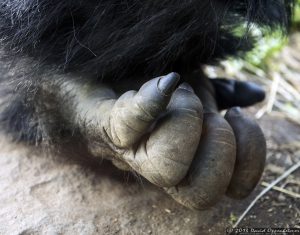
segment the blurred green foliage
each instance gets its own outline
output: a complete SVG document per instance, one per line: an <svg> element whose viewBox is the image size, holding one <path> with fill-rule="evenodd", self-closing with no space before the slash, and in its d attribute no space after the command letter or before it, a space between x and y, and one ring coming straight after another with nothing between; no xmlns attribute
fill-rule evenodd
<svg viewBox="0 0 300 235"><path fill-rule="evenodd" d="M297 0L296 2L294 15L293 24L295 25L299 25L300 21L300 0Z"/></svg>
<svg viewBox="0 0 300 235"><path fill-rule="evenodd" d="M246 54L237 64L237 59L229 59L229 63L233 65L239 64L239 66L244 63L249 63L255 67L263 69L267 69L269 66L269 59L273 58L286 44L288 41L286 36L279 30L271 32L267 30L259 28L253 25L250 30L251 34L254 35L257 40L254 49ZM296 0L295 9L292 22L292 32L300 31L300 0ZM240 29L237 30L241 33Z"/></svg>
<svg viewBox="0 0 300 235"><path fill-rule="evenodd" d="M276 53L280 52L282 48L287 43L287 39L279 30L274 32L266 34L265 35L262 31L261 34L257 36L258 39L254 49L250 52L246 54L245 59L248 62L256 67L258 67L264 69L268 64L269 59L274 57L272 56L276 55Z"/></svg>

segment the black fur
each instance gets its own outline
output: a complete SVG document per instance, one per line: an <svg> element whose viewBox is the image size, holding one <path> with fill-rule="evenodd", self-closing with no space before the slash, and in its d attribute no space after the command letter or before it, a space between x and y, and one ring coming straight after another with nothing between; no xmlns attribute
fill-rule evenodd
<svg viewBox="0 0 300 235"><path fill-rule="evenodd" d="M249 37L234 37L231 31L239 22L254 22L262 25L286 27L291 3L283 0L161 0L69 0L65 1L53 0L25 0L21 1L11 0L4 0L0 5L0 37L5 48L10 51L17 54L21 52L27 53L43 62L54 62L68 71L77 69L95 73L102 78L114 78L119 79L125 76L132 76L137 73L155 75L163 74L169 71L179 71L189 69L201 63L208 63L228 55L236 55L238 51L248 47Z"/></svg>
<svg viewBox="0 0 300 235"><path fill-rule="evenodd" d="M35 69L28 68L20 75L19 71L13 76L2 76L1 92L6 96L0 120L3 126L17 134L17 138L32 142L38 142L48 135L43 125L37 98L39 80L28 71L39 70L41 66L52 66L61 72L74 72L79 71L94 75L102 81L108 81L129 78L136 79L140 77L149 78L175 71L182 73L193 70L202 64L213 63L220 59L230 55L237 56L244 51L251 49L254 40L246 29L244 35L236 36L233 30L242 23L249 27L253 24L271 29L279 28L285 31L288 25L293 3L292 0L84 0L21 0L2 0L0 4L0 35L2 62L11 64L13 59L20 65L20 58L29 57L34 63Z"/></svg>

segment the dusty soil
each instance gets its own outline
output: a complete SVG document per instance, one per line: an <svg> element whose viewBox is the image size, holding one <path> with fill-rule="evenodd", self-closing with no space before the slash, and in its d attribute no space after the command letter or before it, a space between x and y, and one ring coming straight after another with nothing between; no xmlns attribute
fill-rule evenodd
<svg viewBox="0 0 300 235"><path fill-rule="evenodd" d="M226 228L231 226L247 207L253 199L263 188L260 184L256 190L248 199L241 201L236 201L225 198L217 206L207 211L192 211L181 206L175 202L162 191L137 177L116 169L109 162L95 163L88 165L59 156L49 156L31 153L25 146L11 144L3 137L1 141L0 160L0 234L114 234L225 234ZM300 160L300 147L295 144L300 142L300 127L285 120L266 116L260 122L268 140L268 163L262 181L270 182L280 175L295 162ZM239 226L262 227L300 227L300 200L279 192L271 190L259 201L242 222ZM299 171L291 175L279 185L284 185L287 190L299 193L300 175Z"/></svg>

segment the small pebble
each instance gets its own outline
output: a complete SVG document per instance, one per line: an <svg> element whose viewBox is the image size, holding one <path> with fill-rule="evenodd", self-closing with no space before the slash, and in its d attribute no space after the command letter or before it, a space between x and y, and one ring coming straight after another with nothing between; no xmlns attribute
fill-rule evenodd
<svg viewBox="0 0 300 235"><path fill-rule="evenodd" d="M165 209L165 212L169 213L170 214L171 214L171 210L167 209Z"/></svg>

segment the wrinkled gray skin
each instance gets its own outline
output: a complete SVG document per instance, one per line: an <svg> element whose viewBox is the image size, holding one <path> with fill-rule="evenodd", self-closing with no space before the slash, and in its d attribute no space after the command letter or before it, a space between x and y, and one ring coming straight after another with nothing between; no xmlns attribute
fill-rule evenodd
<svg viewBox="0 0 300 235"><path fill-rule="evenodd" d="M192 84L193 88L187 83L178 84L180 76L174 72L165 76L155 78L147 82L137 91L128 91L120 96L104 85L83 83L79 76L73 76L69 79L56 78L48 79L43 92L45 97L49 97L49 92L60 101L60 111L71 126L77 128L85 139L92 154L97 157L104 157L110 160L120 169L135 171L157 186L162 188L177 201L190 208L199 209L206 209L218 202L222 196L226 194L234 198L242 198L247 196L256 185L262 173L266 154L265 139L259 127L254 121L250 121L236 108L229 110L226 115L228 122L219 114L214 97L214 91L208 80L204 78L199 79L197 73L185 76L185 80ZM233 119L234 125L233 129L230 124Z"/></svg>

